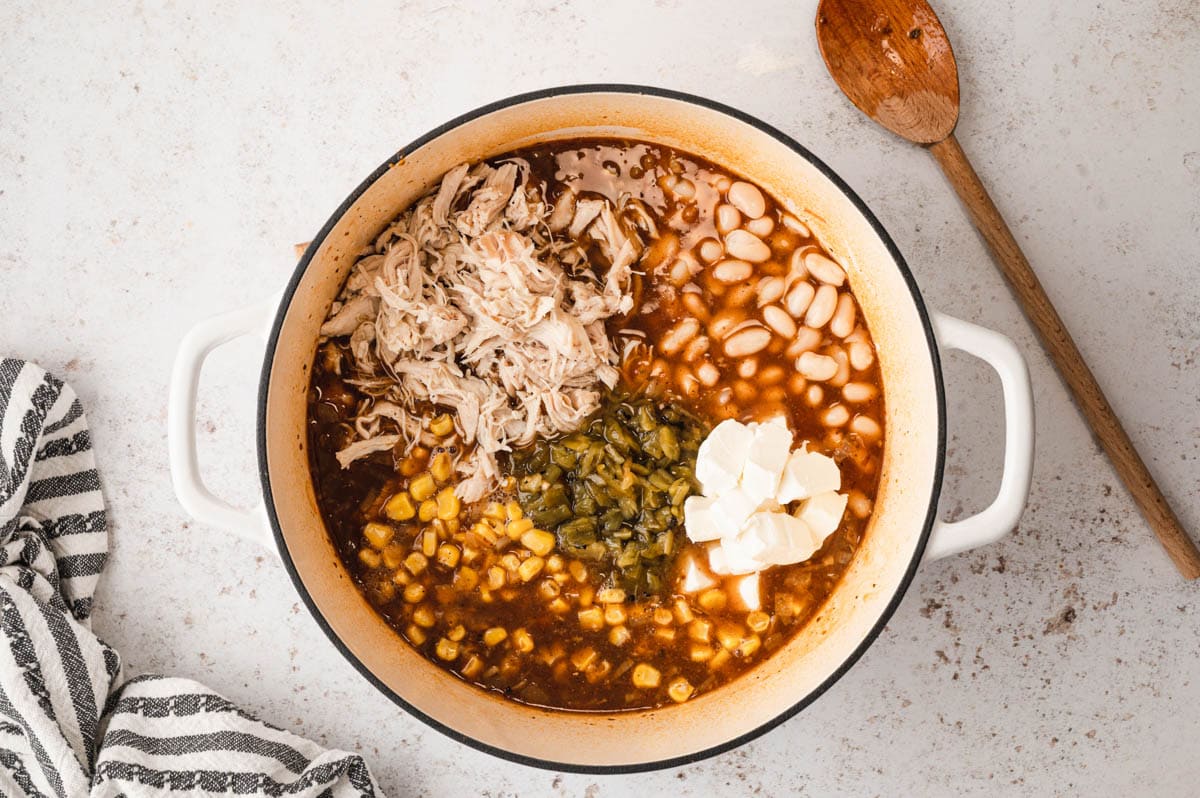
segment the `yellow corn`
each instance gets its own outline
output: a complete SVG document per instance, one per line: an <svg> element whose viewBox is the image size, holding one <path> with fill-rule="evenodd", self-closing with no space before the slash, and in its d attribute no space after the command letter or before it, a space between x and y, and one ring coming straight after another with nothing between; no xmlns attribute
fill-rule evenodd
<svg viewBox="0 0 1200 798"><path fill-rule="evenodd" d="M405 589L403 595L406 602L415 604L420 602L425 598L426 590L422 584L414 582L408 585Z"/></svg>
<svg viewBox="0 0 1200 798"><path fill-rule="evenodd" d="M594 648L588 646L577 651L571 657L571 661L577 671L582 671L589 667L596 659L598 655Z"/></svg>
<svg viewBox="0 0 1200 798"><path fill-rule="evenodd" d="M523 518L508 522L505 531L509 538L515 540L521 538L524 533L534 528L533 520L527 518Z"/></svg>
<svg viewBox="0 0 1200 798"><path fill-rule="evenodd" d="M624 623L627 618L627 614L623 605L619 604L612 604L605 607L604 612L605 622L611 626L616 626Z"/></svg>
<svg viewBox="0 0 1200 798"><path fill-rule="evenodd" d="M363 531L364 537L371 546L376 549L381 549L389 543L395 534L395 530L390 526L379 523L372 522L365 525Z"/></svg>
<svg viewBox="0 0 1200 798"><path fill-rule="evenodd" d="M717 638L723 648L731 651L737 648L741 643L744 636L740 629L727 625L723 624L717 628Z"/></svg>
<svg viewBox="0 0 1200 798"><path fill-rule="evenodd" d="M430 628L434 626L436 619L432 608L427 605L420 605L414 611L412 617L413 623L420 627L426 628Z"/></svg>
<svg viewBox="0 0 1200 798"><path fill-rule="evenodd" d="M392 580L393 584L403 586L408 584L412 581L412 577L407 570L401 568L395 571Z"/></svg>
<svg viewBox="0 0 1200 798"><path fill-rule="evenodd" d="M411 456L405 458L399 465L399 472L402 476L409 477L413 477L421 471L422 467L422 463L420 459Z"/></svg>
<svg viewBox="0 0 1200 798"><path fill-rule="evenodd" d="M517 570L523 582L529 582L541 572L545 563L544 559L538 556L533 556L523 561Z"/></svg>
<svg viewBox="0 0 1200 798"><path fill-rule="evenodd" d="M694 691L693 687L687 679L683 677L677 677L670 682L667 692L671 699L679 703L686 701L690 697Z"/></svg>
<svg viewBox="0 0 1200 798"><path fill-rule="evenodd" d="M547 606L548 609L556 614L562 615L569 611L571 608L569 603L561 597L559 597L551 601Z"/></svg>
<svg viewBox="0 0 1200 798"><path fill-rule="evenodd" d="M427 528L422 532L421 545L422 553L428 558L432 557L436 554L438 539L436 531L431 528Z"/></svg>
<svg viewBox="0 0 1200 798"><path fill-rule="evenodd" d="M572 560L568 566L568 570L573 578L577 581L582 583L586 581L588 576L587 567L581 562L577 560Z"/></svg>
<svg viewBox="0 0 1200 798"><path fill-rule="evenodd" d="M393 571L400 566L405 556L405 548L397 543L392 543L385 547L382 552L382 561L385 567Z"/></svg>
<svg viewBox="0 0 1200 798"><path fill-rule="evenodd" d="M433 520L437 517L437 503L432 499L427 499L422 501L418 509L418 517L421 522L429 522Z"/></svg>
<svg viewBox="0 0 1200 798"><path fill-rule="evenodd" d="M714 670L724 667L732 658L730 652L724 649L719 649L709 660L709 669Z"/></svg>
<svg viewBox="0 0 1200 798"><path fill-rule="evenodd" d="M528 653L534 649L534 642L532 637L528 631L523 628L519 628L512 633L512 639L514 648L521 653Z"/></svg>
<svg viewBox="0 0 1200 798"><path fill-rule="evenodd" d="M409 491L414 499L418 501L423 501L432 497L436 491L436 485L433 476L427 473L414 478L409 485Z"/></svg>
<svg viewBox="0 0 1200 798"><path fill-rule="evenodd" d="M462 667L461 672L466 678L473 679L479 675L483 668L484 663L482 659L475 655L471 655L466 664Z"/></svg>
<svg viewBox="0 0 1200 798"><path fill-rule="evenodd" d="M483 635L483 641L486 646L493 647L504 641L508 636L507 630L502 627L493 627L486 630Z"/></svg>
<svg viewBox="0 0 1200 798"><path fill-rule="evenodd" d="M500 565L504 567L506 571L511 574L515 574L521 563L520 559L514 554L510 552L499 559Z"/></svg>
<svg viewBox="0 0 1200 798"><path fill-rule="evenodd" d="M694 662L705 662L712 658L714 653L712 648L706 645L694 645L690 647L689 657Z"/></svg>
<svg viewBox="0 0 1200 798"><path fill-rule="evenodd" d="M593 588L589 586L585 586L581 590L577 599L579 606L584 607L590 607L593 602L595 593Z"/></svg>
<svg viewBox="0 0 1200 798"><path fill-rule="evenodd" d="M553 549L556 542L555 536L551 533L547 531L539 529L529 529L520 536L521 543L536 555L540 557L546 557Z"/></svg>
<svg viewBox="0 0 1200 798"><path fill-rule="evenodd" d="M661 679L661 674L657 669L646 663L641 663L634 667L632 677L632 681L635 687L646 689L657 688Z"/></svg>
<svg viewBox="0 0 1200 798"><path fill-rule="evenodd" d="M523 510L518 502L514 500L511 500L505 504L505 511L508 521L516 521L522 519L524 516Z"/></svg>
<svg viewBox="0 0 1200 798"><path fill-rule="evenodd" d="M654 610L653 617L654 623L661 626L666 626L671 624L673 620L673 616L670 610L664 607L659 607Z"/></svg>
<svg viewBox="0 0 1200 798"><path fill-rule="evenodd" d="M498 590L506 585L507 573L502 567L497 566L493 566L488 569L487 575L488 577L488 587L493 590Z"/></svg>
<svg viewBox="0 0 1200 798"><path fill-rule="evenodd" d="M616 626L611 629L608 636L609 642L615 646L622 646L631 639L631 634L627 627L623 626Z"/></svg>
<svg viewBox="0 0 1200 798"><path fill-rule="evenodd" d="M591 607L578 611L578 618L582 628L589 631L598 631L604 627L604 612L598 607Z"/></svg>
<svg viewBox="0 0 1200 798"><path fill-rule="evenodd" d="M423 645L427 639L425 631L419 626L415 624L410 624L406 630L405 634L412 643L417 646Z"/></svg>
<svg viewBox="0 0 1200 798"><path fill-rule="evenodd" d="M757 635L752 635L742 640L735 652L744 659L751 657L758 651L761 646L761 638Z"/></svg>
<svg viewBox="0 0 1200 798"><path fill-rule="evenodd" d="M693 620L694 616L690 606L683 597L678 597L674 603L673 611L677 622L681 625L687 624Z"/></svg>
<svg viewBox="0 0 1200 798"><path fill-rule="evenodd" d="M483 512L483 517L494 520L503 521L506 519L506 510L504 505L493 501Z"/></svg>
<svg viewBox="0 0 1200 798"><path fill-rule="evenodd" d="M449 520L456 517L459 513L461 509L461 504L452 487L445 487L437 495L437 517L443 520Z"/></svg>
<svg viewBox="0 0 1200 798"><path fill-rule="evenodd" d="M605 678L612 671L612 666L610 662L605 660L593 663L586 668L585 677L590 684L594 684Z"/></svg>
<svg viewBox="0 0 1200 798"><path fill-rule="evenodd" d="M444 484L453 476L453 465L451 455L447 452L441 452L433 458L430 467L430 472L436 482Z"/></svg>
<svg viewBox="0 0 1200 798"><path fill-rule="evenodd" d="M416 513L416 509L413 504L411 499L407 492L401 491L390 498L384 506L384 513L393 520L400 521L404 521L412 519Z"/></svg>
<svg viewBox="0 0 1200 798"><path fill-rule="evenodd" d="M404 565L407 570L414 575L418 575L424 571L428 564L427 558L420 552L413 552L404 560Z"/></svg>
<svg viewBox="0 0 1200 798"><path fill-rule="evenodd" d="M363 564L369 568L377 568L381 563L381 555L374 549L365 548L358 551L358 558Z"/></svg>
<svg viewBox="0 0 1200 798"><path fill-rule="evenodd" d="M674 641L676 636L676 630L672 627L658 627L655 631L655 637L664 642L670 643Z"/></svg>
<svg viewBox="0 0 1200 798"><path fill-rule="evenodd" d="M455 567L458 563L460 559L460 550L455 546L449 543L445 543L437 548L437 559L440 564L446 567L451 568Z"/></svg>
<svg viewBox="0 0 1200 798"><path fill-rule="evenodd" d="M746 620L747 624L751 630L760 633L766 631L770 623L770 617L767 613L760 610L756 610L749 613Z"/></svg>
<svg viewBox="0 0 1200 798"><path fill-rule="evenodd" d="M452 641L457 642L461 641L465 636L466 632L465 627L461 624L457 624L445 634L446 638Z"/></svg>
<svg viewBox="0 0 1200 798"><path fill-rule="evenodd" d="M694 619L688 626L688 634L691 639L703 643L707 643L711 637L712 629L712 622L702 619Z"/></svg>
<svg viewBox="0 0 1200 798"><path fill-rule="evenodd" d="M723 610L727 602L727 597L725 592L719 588L710 588L699 595L698 602L702 608L708 611L718 611Z"/></svg>
<svg viewBox="0 0 1200 798"><path fill-rule="evenodd" d="M563 569L565 564L563 558L557 554L552 554L547 560L547 571L552 574L559 574Z"/></svg>
<svg viewBox="0 0 1200 798"><path fill-rule="evenodd" d="M477 536L489 544L493 544L497 539L495 532L489 524L482 522L478 522L471 527L471 531Z"/></svg>
<svg viewBox="0 0 1200 798"><path fill-rule="evenodd" d="M454 420L447 414L440 414L431 420L429 428L432 433L443 438L454 431Z"/></svg>
<svg viewBox="0 0 1200 798"><path fill-rule="evenodd" d="M619 588L607 588L599 591L595 597L596 601L603 604L619 604L624 603L626 596L625 591Z"/></svg>
<svg viewBox="0 0 1200 798"><path fill-rule="evenodd" d="M561 589L557 583L551 579L544 579L539 584L537 589L540 596L547 601L551 601L559 596Z"/></svg>
<svg viewBox="0 0 1200 798"><path fill-rule="evenodd" d="M446 661L453 661L458 657L460 649L459 643L443 638L438 641L436 648L436 653L439 658Z"/></svg>
<svg viewBox="0 0 1200 798"><path fill-rule="evenodd" d="M462 592L468 592L475 589L478 585L479 581L479 576L476 570L467 566L461 566L455 573L452 583L455 588Z"/></svg>

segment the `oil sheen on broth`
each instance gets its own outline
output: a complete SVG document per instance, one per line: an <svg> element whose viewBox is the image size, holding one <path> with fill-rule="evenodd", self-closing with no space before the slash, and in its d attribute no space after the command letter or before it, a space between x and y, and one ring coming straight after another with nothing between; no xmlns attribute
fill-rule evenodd
<svg viewBox="0 0 1200 798"><path fill-rule="evenodd" d="M634 431L667 425L686 449L721 420L759 421L783 414L796 439L837 460L848 504L840 526L809 561L767 569L759 575L759 602L748 605L730 576L698 592L681 591L682 564L704 558L704 546L687 540L679 523L657 538L656 549L628 566L609 561L575 555L562 541L572 528L591 534L613 513L587 496L561 518L534 500L565 470L553 459L567 450L544 439L499 460L509 476L502 487L479 502L459 503L446 493L448 463L469 448L449 428L444 408L424 406L427 428L420 443L373 452L343 468L334 455L346 445L360 410L372 401L371 385L356 381L351 340L333 335L317 351L310 401L309 438L313 477L321 513L343 561L371 605L426 658L472 684L529 704L569 710L610 711L641 709L685 701L729 683L771 655L818 612L847 567L866 530L878 484L883 442L882 386L871 339L842 271L804 224L757 188L701 158L636 141L571 140L511 153L528 164L528 180L549 207L566 191L619 203L624 195L643 202L658 230L634 267L632 311L610 317L605 328L621 357L620 383L600 410ZM586 435L563 462L570 471L587 455ZM669 507L673 494L669 486L640 493ZM662 465L680 493L687 469ZM586 241L587 258L601 275L605 259ZM669 513L642 507L640 518L669 518ZM559 529L540 530L530 511ZM592 425L604 436L604 420Z"/></svg>

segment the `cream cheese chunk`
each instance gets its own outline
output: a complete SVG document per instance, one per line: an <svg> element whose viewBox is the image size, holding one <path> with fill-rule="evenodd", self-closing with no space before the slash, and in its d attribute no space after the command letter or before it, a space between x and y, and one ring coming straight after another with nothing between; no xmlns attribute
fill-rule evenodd
<svg viewBox="0 0 1200 798"><path fill-rule="evenodd" d="M699 448L696 471L704 495L688 497L684 505L686 532L692 542L708 543L708 570L717 575L752 575L773 566L801 562L812 557L839 526L847 504L847 496L837 493L841 485L840 471L834 459L809 449L807 442L792 452L793 436L782 416L764 422L743 424L729 419L716 426ZM692 561L683 582L697 584L702 570ZM736 589L756 593L758 583L742 581ZM752 604L748 594L744 603Z"/></svg>

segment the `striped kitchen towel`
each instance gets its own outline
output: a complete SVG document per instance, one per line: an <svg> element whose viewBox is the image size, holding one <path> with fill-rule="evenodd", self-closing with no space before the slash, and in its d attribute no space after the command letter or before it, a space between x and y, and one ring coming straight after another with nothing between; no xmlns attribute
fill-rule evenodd
<svg viewBox="0 0 1200 798"><path fill-rule="evenodd" d="M104 506L83 408L71 389L32 363L0 358L0 659L0 796L12 796L374 796L380 795L362 757L322 747L259 721L201 685L186 679L148 676L123 681L120 655L90 632L90 617L95 589L107 557L108 540Z"/></svg>

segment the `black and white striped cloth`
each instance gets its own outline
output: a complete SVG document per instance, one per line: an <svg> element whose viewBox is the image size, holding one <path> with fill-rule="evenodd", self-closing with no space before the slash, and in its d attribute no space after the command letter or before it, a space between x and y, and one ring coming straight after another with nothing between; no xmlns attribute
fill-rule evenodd
<svg viewBox="0 0 1200 798"><path fill-rule="evenodd" d="M83 409L72 390L40 368L20 360L0 359L0 644L0 796L34 796L381 796L364 761L356 755L330 750L259 721L201 685L186 679L152 676L123 680L120 655L90 632L90 619L96 585L107 559L108 543L104 506Z"/></svg>

